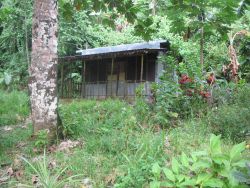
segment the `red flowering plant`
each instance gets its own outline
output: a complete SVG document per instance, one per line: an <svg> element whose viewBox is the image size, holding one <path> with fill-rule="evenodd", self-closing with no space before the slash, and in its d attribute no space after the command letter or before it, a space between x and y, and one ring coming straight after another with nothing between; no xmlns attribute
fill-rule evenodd
<svg viewBox="0 0 250 188"><path fill-rule="evenodd" d="M193 96L194 92L194 82L192 78L191 78L186 74L182 74L180 78L178 83L180 84L180 88L183 90L185 95L189 96Z"/></svg>
<svg viewBox="0 0 250 188"><path fill-rule="evenodd" d="M179 80L179 83L181 88L184 92L184 94L191 97L193 96L193 97L197 96L197 95L202 97L203 98L207 99L211 97L211 93L207 90L209 90L206 84L201 80L200 82L198 79L194 79L190 77L186 74L182 74ZM215 82L215 77L214 73L210 73L206 80L207 84L210 86L214 84Z"/></svg>

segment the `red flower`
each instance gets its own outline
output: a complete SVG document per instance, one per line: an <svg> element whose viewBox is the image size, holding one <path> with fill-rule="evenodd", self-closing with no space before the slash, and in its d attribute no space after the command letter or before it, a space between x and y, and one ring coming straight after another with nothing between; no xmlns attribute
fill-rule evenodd
<svg viewBox="0 0 250 188"><path fill-rule="evenodd" d="M185 84L193 82L191 81L193 80L186 75L182 75L180 81L179 79L179 84Z"/></svg>
<svg viewBox="0 0 250 188"><path fill-rule="evenodd" d="M215 77L214 73L211 73L206 80L208 81L206 82L210 85L213 85L215 82Z"/></svg>
<svg viewBox="0 0 250 188"><path fill-rule="evenodd" d="M204 98L210 98L211 97L211 93L207 91L200 91L200 95Z"/></svg>

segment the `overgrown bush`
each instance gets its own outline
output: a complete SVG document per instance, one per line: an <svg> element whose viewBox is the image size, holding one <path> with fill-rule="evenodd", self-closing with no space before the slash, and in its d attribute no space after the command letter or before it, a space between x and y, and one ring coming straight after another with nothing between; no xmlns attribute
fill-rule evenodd
<svg viewBox="0 0 250 188"><path fill-rule="evenodd" d="M112 129L120 130L130 127L130 129L136 128L137 121L133 109L133 107L126 103L118 100L93 101L86 101L75 101L69 104L64 104L60 105L59 109L59 113L62 121L62 125L61 127L64 137L73 137L75 138L81 135L86 136L98 134L100 135L105 134L109 134Z"/></svg>
<svg viewBox="0 0 250 188"><path fill-rule="evenodd" d="M234 142L241 141L245 140L248 135L249 137L250 131L250 88L247 86L244 87L236 89L230 99L229 104L219 106L219 107L214 109L209 113L208 117L208 121L214 133L219 134L220 134L224 137L229 138Z"/></svg>
<svg viewBox="0 0 250 188"><path fill-rule="evenodd" d="M14 124L24 120L29 114L29 106L28 104L29 102L27 94L25 92L15 91L10 92L0 91L0 126L3 125L5 125Z"/></svg>
<svg viewBox="0 0 250 188"><path fill-rule="evenodd" d="M208 117L209 123L212 128L213 132L218 134L222 134L223 137L228 138L235 142L245 140L250 131L250 108L242 107L240 107L236 105L225 105L220 107L219 107L211 113L210 113Z"/></svg>
<svg viewBox="0 0 250 188"><path fill-rule="evenodd" d="M151 188L170 187L215 187L222 188L231 187L229 188L238 187L247 187L246 183L242 183L235 175L235 174L240 172L244 174L247 168L247 161L243 159L242 154L246 146L244 142L233 146L229 152L222 152L221 145L220 136L212 135L210 139L210 147L208 151L200 151L191 153L191 155L187 155L184 153L180 156L172 158L170 165L166 167L161 167L157 162L152 166L153 180L150 185Z"/></svg>

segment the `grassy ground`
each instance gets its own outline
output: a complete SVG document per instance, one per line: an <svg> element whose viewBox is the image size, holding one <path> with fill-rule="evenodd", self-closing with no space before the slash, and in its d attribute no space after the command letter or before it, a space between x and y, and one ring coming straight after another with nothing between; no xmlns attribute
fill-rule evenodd
<svg viewBox="0 0 250 188"><path fill-rule="evenodd" d="M46 155L49 168L44 171L47 173L52 172L51 178L59 169L67 167L62 176L69 176L77 174L81 174L81 180L85 180L95 188L114 187L123 188L132 187L139 188L144 187L148 187L152 177L152 166L156 163L163 165L172 157L182 153L182 152L189 153L198 150L203 150L208 147L210 135L213 131L209 115L205 117L182 121L178 121L175 127L164 130L160 129L159 126L148 124L142 119L149 119L146 112L142 114L138 114L138 109L124 102L114 100L100 101L74 101L70 103L60 104L60 115L63 125L61 128L65 140L79 141L76 147L60 151L57 147L46 148ZM0 186L6 185L1 179L7 176L8 178L7 185L16 185L16 181L32 184L33 176L32 168L20 159L21 155L33 162L37 160L43 156L43 147L36 144L37 140L31 139L32 127L29 123L20 121L19 125L1 126L1 138L0 161L1 167L0 174ZM232 140L225 138L222 145L226 149L232 146ZM249 158L249 150L244 153L246 158ZM20 110L21 114L26 115L27 110ZM9 167L13 170L12 174L8 175ZM46 137L41 136L38 141L43 141ZM6 114L11 112L11 110L7 110ZM22 99L23 93L19 93Z"/></svg>
<svg viewBox="0 0 250 188"><path fill-rule="evenodd" d="M8 93L10 92L1 91L0 89L0 126L10 125L12 124L16 124L20 122L23 122L25 119L29 114L28 97L26 93L24 92L15 91Z"/></svg>

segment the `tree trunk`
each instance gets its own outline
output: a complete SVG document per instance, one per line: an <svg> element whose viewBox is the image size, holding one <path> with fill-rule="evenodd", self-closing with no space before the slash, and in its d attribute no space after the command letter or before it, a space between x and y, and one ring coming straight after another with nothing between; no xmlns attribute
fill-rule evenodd
<svg viewBox="0 0 250 188"><path fill-rule="evenodd" d="M202 71L203 70L204 62L204 28L202 25L201 29L201 33L200 44L200 63L202 67Z"/></svg>
<svg viewBox="0 0 250 188"><path fill-rule="evenodd" d="M30 94L31 110L32 114L31 115L35 133L42 129L48 129L50 137L55 136L56 129L57 125L57 102L58 104L56 81L57 83L57 48L58 40L57 42L58 20L58 9L57 0L35 0L34 3L33 21L32 30L32 48L30 72L29 86Z"/></svg>

